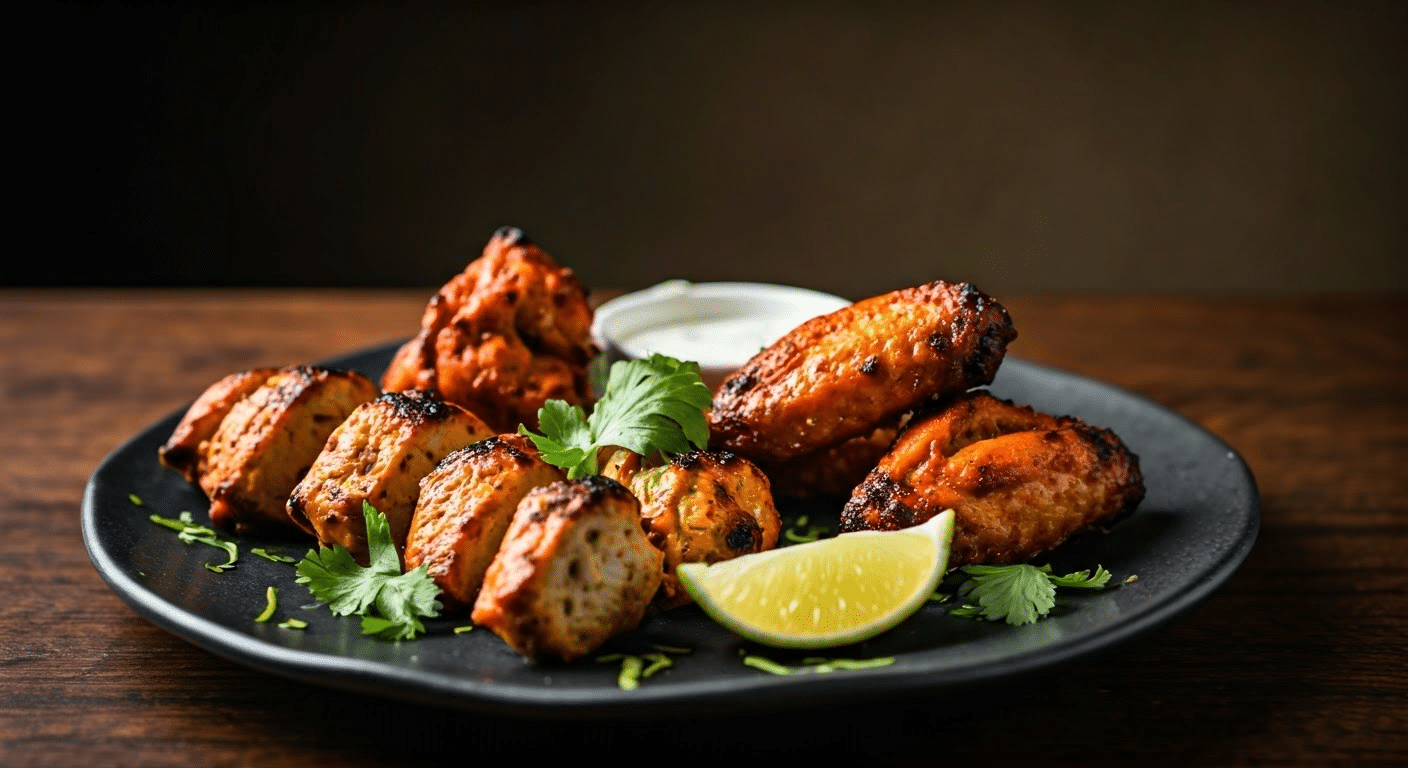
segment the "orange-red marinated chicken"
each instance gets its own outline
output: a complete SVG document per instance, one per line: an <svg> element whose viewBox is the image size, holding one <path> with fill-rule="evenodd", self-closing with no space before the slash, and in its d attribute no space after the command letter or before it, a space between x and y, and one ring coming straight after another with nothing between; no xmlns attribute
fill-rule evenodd
<svg viewBox="0 0 1408 768"><path fill-rule="evenodd" d="M710 417L713 446L735 452L771 471L783 464L895 424L899 417L932 397L959 392L991 382L1016 332L1004 307L971 285L937 281L870 298L801 324L728 377L716 393Z"/></svg>
<svg viewBox="0 0 1408 768"><path fill-rule="evenodd" d="M451 611L472 606L487 570L496 555L519 503L531 490L565 479L564 471L543 461L529 439L517 434L503 434L470 445L446 456L421 482L420 491L405 548L405 567L407 571L423 565L442 592L441 599Z"/></svg>
<svg viewBox="0 0 1408 768"><path fill-rule="evenodd" d="M159 450L159 459L164 465L181 472L189 482L198 483L200 475L205 471L204 464L210 441L234 405L261 387L278 370L274 368L258 368L231 374L212 385L193 402L166 443Z"/></svg>
<svg viewBox="0 0 1408 768"><path fill-rule="evenodd" d="M663 554L647 540L641 526L639 503L629 491L615 481L597 475L557 482L530 491L520 503L502 543L485 576L471 618L475 623L490 629L518 652L536 661L555 657L569 662L591 652L611 636L635 628L643 618L661 580Z"/></svg>
<svg viewBox="0 0 1408 768"><path fill-rule="evenodd" d="M233 404L210 439L206 442L197 480L210 499L210 518L219 528L241 532L293 529L294 524L284 509L290 494L309 470L333 433L356 408L380 394L375 383L356 371L337 371L311 366L291 366L275 372L256 389Z"/></svg>
<svg viewBox="0 0 1408 768"><path fill-rule="evenodd" d="M899 436L893 448L855 491L842 511L841 530L894 530L920 524L946 509L955 509L956 521L949 565L1018 563L1054 548L1074 534L1095 525L1107 524L1134 510L1145 494L1138 460L1111 431L1093 427L1073 417L1055 417L1003 401L982 390L960 395L941 409L916 417Z"/></svg>
<svg viewBox="0 0 1408 768"><path fill-rule="evenodd" d="M469 409L500 433L514 432L520 422L537 429L537 411L548 398L582 405L590 397L586 366L596 352L590 333L593 315L585 290L571 270L557 266L551 257L516 228L506 227L496 231L481 255L442 287L425 308L420 333L400 348L381 379L384 390L424 389L437 391L444 399Z"/></svg>
<svg viewBox="0 0 1408 768"><path fill-rule="evenodd" d="M692 602L675 573L680 563L714 563L775 548L781 529L781 519L773 500L768 477L746 459L727 452L694 450L673 457L664 464L641 469L638 455L618 448L606 461L602 474L627 486L640 502L641 523L650 542L664 553L664 576L655 603L663 610Z"/></svg>
<svg viewBox="0 0 1408 768"><path fill-rule="evenodd" d="M356 408L332 433L301 481L286 497L286 516L325 547L341 544L362 564L368 563L369 553L363 502L368 503L386 517L393 543L402 551L419 496L420 482L447 454L493 435L475 414L422 389L386 393Z"/></svg>

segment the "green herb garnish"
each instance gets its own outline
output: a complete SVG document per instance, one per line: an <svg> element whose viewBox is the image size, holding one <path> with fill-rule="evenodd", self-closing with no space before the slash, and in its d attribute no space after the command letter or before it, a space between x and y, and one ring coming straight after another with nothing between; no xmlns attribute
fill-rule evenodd
<svg viewBox="0 0 1408 768"><path fill-rule="evenodd" d="M175 519L153 514L149 516L149 521L177 532L179 540L186 544L201 543L225 551L228 557L227 562L217 565L206 563L205 568L219 574L235 566L238 559L238 548L234 542L218 539L216 531L208 527L194 523L192 515L189 511L182 511Z"/></svg>
<svg viewBox="0 0 1408 768"><path fill-rule="evenodd" d="M295 563L296 559L290 556L280 554L261 548L253 548L249 551L255 555L274 562L291 563Z"/></svg>
<svg viewBox="0 0 1408 768"><path fill-rule="evenodd" d="M277 607L277 589L273 586L269 586L266 591L266 607L262 613L254 620L258 623L266 623L272 618L276 611Z"/></svg>
<svg viewBox="0 0 1408 768"><path fill-rule="evenodd" d="M391 537L389 524L384 515L364 501L363 505L369 553L369 567L360 566L347 549L339 545L310 552L297 564L298 583L305 584L314 597L326 601L334 616L356 614L362 617L363 634L386 640L412 639L425 630L420 618L437 616L442 607L437 598L440 591L429 575L427 566L423 565L407 573L402 573L400 561Z"/></svg>
<svg viewBox="0 0 1408 768"><path fill-rule="evenodd" d="M774 675L790 675L797 672L828 673L840 670L853 670L877 668L892 665L895 661L894 657L880 657L869 659L834 658L820 657L809 657L802 659L800 667L789 667L761 656L746 654L742 660L744 664Z"/></svg>
<svg viewBox="0 0 1408 768"><path fill-rule="evenodd" d="M713 405L710 390L702 381L698 364L656 354L644 360L618 361L611 366L605 393L588 418L582 408L559 400L548 400L538 413L541 436L520 425L519 433L530 438L547 462L566 470L570 479L598 473L598 450L605 446L620 446L649 459L663 459L666 454L685 453L692 445L704 449L710 436L705 411Z"/></svg>
<svg viewBox="0 0 1408 768"><path fill-rule="evenodd" d="M1012 625L1030 624L1046 616L1055 605L1056 587L1101 590L1111 578L1111 573L1098 565L1093 575L1088 569L1061 576L1052 575L1049 565L1038 567L1026 564L1010 565L964 565L960 570L971 577L959 586L957 594L968 603L949 610L952 616L983 618L992 621L1003 620Z"/></svg>

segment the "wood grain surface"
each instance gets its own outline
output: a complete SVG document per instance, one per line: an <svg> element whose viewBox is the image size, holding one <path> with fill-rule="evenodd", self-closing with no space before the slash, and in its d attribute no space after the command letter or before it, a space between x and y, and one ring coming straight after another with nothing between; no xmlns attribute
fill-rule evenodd
<svg viewBox="0 0 1408 768"><path fill-rule="evenodd" d="M836 757L869 764L1196 765L1408 765L1408 386L1408 302L1400 298L1239 299L1004 297L1021 334L1010 353L1113 382L1174 408L1226 439L1248 460L1261 490L1264 520L1258 543L1241 571L1207 603L1171 627L1079 664L951 701L902 700L863 712L835 703L766 718L580 724L477 716L331 690L250 670L196 648L141 619L100 580L81 542L79 511L84 485L99 461L128 437L189 401L218 377L243 367L310 362L409 336L430 291L0 291L0 522L0 766L399 766L473 763L487 757L606 756L661 764Z"/></svg>

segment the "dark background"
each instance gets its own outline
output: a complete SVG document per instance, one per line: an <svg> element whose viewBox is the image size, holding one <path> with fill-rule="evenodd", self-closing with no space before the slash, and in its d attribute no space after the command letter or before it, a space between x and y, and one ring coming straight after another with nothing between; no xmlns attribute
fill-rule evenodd
<svg viewBox="0 0 1408 768"><path fill-rule="evenodd" d="M854 298L940 277L972 280L990 292L1265 294L1408 291L1407 12L1395 3L680 3L295 3L275 4L32 4L12 24L11 120L16 124L12 261L1 284L436 286L465 265L501 223L521 226L592 286L638 288L669 277L790 281Z"/></svg>

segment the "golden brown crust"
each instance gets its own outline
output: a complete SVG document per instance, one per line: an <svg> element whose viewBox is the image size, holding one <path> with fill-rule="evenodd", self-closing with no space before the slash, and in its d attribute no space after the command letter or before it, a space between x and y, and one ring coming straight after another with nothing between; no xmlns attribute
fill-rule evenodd
<svg viewBox="0 0 1408 768"><path fill-rule="evenodd" d="M730 375L716 393L710 417L714 445L744 456L768 469L871 432L935 396L964 391L990 382L1016 332L1004 307L971 285L937 281L867 299L802 324Z"/></svg>
<svg viewBox="0 0 1408 768"><path fill-rule="evenodd" d="M199 483L210 499L210 517L218 527L242 533L260 530L286 530L294 527L284 508L290 493L308 471L330 435L357 406L378 396L377 384L359 373L308 366L281 368L248 396L234 403L209 442Z"/></svg>
<svg viewBox="0 0 1408 768"><path fill-rule="evenodd" d="M426 391L387 392L355 409L332 433L303 479L286 498L286 515L306 532L316 535L322 546L342 545L362 564L369 562L363 501L369 503L387 518L393 542L403 550L419 493L419 482L450 452L493 435L477 416Z"/></svg>
<svg viewBox="0 0 1408 768"><path fill-rule="evenodd" d="M610 637L639 625L660 582L662 554L646 540L639 521L639 503L622 485L599 475L559 482L530 491L519 506L476 600L471 620L493 631L520 653L536 661L555 657L569 662L590 652Z"/></svg>
<svg viewBox="0 0 1408 768"><path fill-rule="evenodd" d="M587 364L597 351L591 339L592 311L584 288L571 270L557 266L551 257L518 230L505 227L496 232L481 255L442 287L425 308L420 333L400 348L383 376L382 385L386 390L429 389L477 414L497 433L513 432L521 422L537 430L537 412L546 399L560 399L576 405L588 402Z"/></svg>
<svg viewBox="0 0 1408 768"><path fill-rule="evenodd" d="M442 600L449 610L472 607L487 570L497 552L519 503L530 490L566 479L561 470L543 461L530 441L519 434L503 434L449 453L423 480L405 551L405 569L409 570L424 565L442 592Z"/></svg>
<svg viewBox="0 0 1408 768"><path fill-rule="evenodd" d="M692 451L676 456L665 464L629 473L628 486L641 504L641 522L651 543L665 553L664 574L656 604L666 610L692 601L674 573L678 564L687 562L714 563L776 547L782 521L773 501L769 479L756 466L737 455L720 451Z"/></svg>
<svg viewBox="0 0 1408 768"><path fill-rule="evenodd" d="M1017 563L1058 546L1072 535L1091 526L1110 523L1133 510L1145 495L1138 460L1112 432L1094 427L1072 417L1055 417L997 399L983 390L958 396L948 406L915 418L897 439L893 448L854 493L842 512L841 531L899 529L919 524L948 508L956 510L955 532L949 562L950 567L978 563Z"/></svg>
<svg viewBox="0 0 1408 768"><path fill-rule="evenodd" d="M228 375L206 389L190 406L168 440L158 451L161 463L182 473L189 482L196 483L204 469L204 463L210 440L235 404L255 391L276 372L276 368L257 368Z"/></svg>

